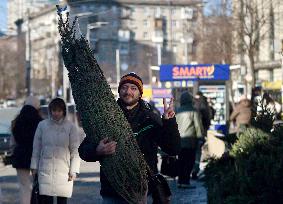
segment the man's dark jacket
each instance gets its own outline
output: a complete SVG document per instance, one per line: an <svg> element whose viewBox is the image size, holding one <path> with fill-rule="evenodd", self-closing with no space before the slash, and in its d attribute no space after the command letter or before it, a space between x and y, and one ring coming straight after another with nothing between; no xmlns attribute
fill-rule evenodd
<svg viewBox="0 0 283 204"><path fill-rule="evenodd" d="M140 100L137 106L130 110L127 110L121 99L118 99L118 103L127 119L132 129L136 136L137 141L140 148L148 165L149 165L153 172L157 173L157 155L158 147L160 147L162 151L170 155L177 155L180 149L180 137L175 117L171 119L166 120L161 118L153 112L150 106L146 101ZM96 148L98 144L94 144L92 138L91 140L92 135L86 137L82 143L79 148L79 154L82 159L88 162L98 161L103 158L96 155ZM120 197L111 186L102 170L100 173L101 189L100 194L104 196Z"/></svg>

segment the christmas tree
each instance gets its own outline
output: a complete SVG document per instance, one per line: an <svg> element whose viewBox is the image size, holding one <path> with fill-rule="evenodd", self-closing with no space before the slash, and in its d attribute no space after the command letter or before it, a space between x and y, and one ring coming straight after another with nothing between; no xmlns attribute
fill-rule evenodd
<svg viewBox="0 0 283 204"><path fill-rule="evenodd" d="M87 40L81 35L77 36L76 28L77 22L77 18L70 24L69 12L66 15L66 20L64 20L61 11L63 10L57 5L57 10L59 18L58 28L61 36L62 46L62 54L65 65L69 72L68 74L71 85L73 97L76 104L77 109L81 116L82 125L86 135L92 138L96 145L99 141L107 137L112 141L117 141L116 153L110 156L106 156L100 161L102 169L111 185L124 199L133 204L146 202L147 180L146 163L134 137L132 130L122 111L118 105L101 69L96 60Z"/></svg>

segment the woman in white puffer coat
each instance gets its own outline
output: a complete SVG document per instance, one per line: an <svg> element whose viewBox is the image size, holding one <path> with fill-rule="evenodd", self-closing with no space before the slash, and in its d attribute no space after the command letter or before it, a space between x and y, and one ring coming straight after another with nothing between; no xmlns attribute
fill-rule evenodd
<svg viewBox="0 0 283 204"><path fill-rule="evenodd" d="M79 172L80 160L78 153L78 149L80 142L80 138L76 126L66 119L66 106L65 101L59 98L55 98L50 103L48 109L49 109L50 117L40 122L35 133L31 163L31 168L34 176L37 172L38 176L40 200L41 204L49 203L47 204L53 203L53 196L57 197L57 204L67 204L67 198L72 197L73 186L73 182Z"/></svg>

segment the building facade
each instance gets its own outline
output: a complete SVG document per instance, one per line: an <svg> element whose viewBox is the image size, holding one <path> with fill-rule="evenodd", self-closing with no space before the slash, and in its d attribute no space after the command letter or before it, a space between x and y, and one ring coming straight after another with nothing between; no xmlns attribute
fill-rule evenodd
<svg viewBox="0 0 283 204"><path fill-rule="evenodd" d="M117 75L122 75L128 72L136 72L143 78L144 83L153 85L158 74L150 68L153 66L157 66L161 64L186 64L194 61L198 61L198 56L201 51L198 46L201 33L200 28L202 21L202 1L178 0L171 1L159 0L150 0L144 1L132 0L102 1L94 0L85 2L72 0L68 2L72 14L79 16L79 21L81 32L88 36L97 59L109 83L117 83ZM119 50L119 60L117 60L117 54L116 50ZM120 69L120 74L117 70L117 64Z"/></svg>
<svg viewBox="0 0 283 204"><path fill-rule="evenodd" d="M254 47L253 54L255 62L255 81L256 86L261 86L264 90L272 93L275 99L281 102L281 98L282 70L282 65L281 61L282 55L282 48L283 32L282 28L283 24L283 2L279 0L271 0L267 1L255 0L251 1L243 0L233 0L233 16L235 20L235 39L235 47L234 64L240 64L239 69L242 70L237 72L241 75L237 78L241 79L241 86L249 83L250 74L247 68L249 68L250 64L247 52L241 50L241 43L249 43L250 36L244 36L245 42L241 41L241 37L239 35L241 29L244 30L245 26L249 28L254 28L253 34L253 38L255 42ZM252 2L253 8L253 15L248 15L241 17L241 13L245 8L247 11L247 5ZM253 17L254 21L251 20ZM254 26L250 25L254 24Z"/></svg>
<svg viewBox="0 0 283 204"><path fill-rule="evenodd" d="M62 95L63 81L63 64L60 49L60 38L58 30L58 22L56 10L55 6L46 6L40 10L40 12L31 13L28 27L28 31L30 35L28 42L30 51L31 71L30 81L31 87L31 93L47 98L51 98Z"/></svg>
<svg viewBox="0 0 283 204"><path fill-rule="evenodd" d="M62 85L63 87L63 68L60 51L60 40L57 25L57 15L55 5L50 1L10 0L8 3L8 35L17 35L22 44L24 43L25 50L21 49L21 56L24 56L25 60L23 63L24 68L23 71L25 78L24 80L26 88L26 94L32 94L46 98L50 98L63 94ZM25 36L25 39L24 39L20 36Z"/></svg>
<svg viewBox="0 0 283 204"><path fill-rule="evenodd" d="M19 46L24 49L24 45L19 44L17 36L2 36L0 39L0 99L15 99L25 94L25 87L24 83L25 81L24 68L23 63L24 65L25 60L24 56L20 55L20 51Z"/></svg>
<svg viewBox="0 0 283 204"><path fill-rule="evenodd" d="M89 39L91 46L108 82L116 85L122 74L130 72L135 72L141 76L145 84L157 86L159 71L151 68L163 64L187 64L193 62L202 62L201 53L202 20L203 16L202 0L148 0L144 1L132 0L116 0L104 1L94 0L88 1L70 0L66 2L71 15L77 15L79 18L79 22L81 33ZM26 33L26 64L30 63L30 72L27 65L25 71L31 78L26 80L26 84L30 83L30 92L36 95L47 97L52 97L63 94L66 98L68 86L67 75L63 65L60 50L60 38L57 26L57 16L54 4L50 5L43 4L28 4L26 0L10 0L8 6L8 26L11 33L20 28L15 26L15 21L22 20L22 27L21 32Z"/></svg>
<svg viewBox="0 0 283 204"><path fill-rule="evenodd" d="M8 12L7 13L7 35L16 34L17 28L15 22L20 19L26 20L28 18L29 12L36 12L40 11L41 8L47 6L45 5L50 5L51 1L45 0L8 0L7 3Z"/></svg>

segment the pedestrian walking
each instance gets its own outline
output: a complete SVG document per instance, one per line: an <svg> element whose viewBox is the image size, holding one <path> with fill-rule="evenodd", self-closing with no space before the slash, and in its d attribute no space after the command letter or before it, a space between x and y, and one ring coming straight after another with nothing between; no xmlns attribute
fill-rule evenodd
<svg viewBox="0 0 283 204"><path fill-rule="evenodd" d="M252 114L252 102L248 99L244 97L242 97L242 98L236 106L232 113L230 117L230 121L232 122L232 121L236 120L236 125L237 133L243 132L246 128L246 127L250 125L251 118Z"/></svg>
<svg viewBox="0 0 283 204"><path fill-rule="evenodd" d="M19 189L20 197L19 195L20 204L29 204L31 198L32 180L30 168L34 136L38 124L42 119L39 113L40 103L38 99L33 96L29 96L25 101L23 106L20 112L12 122L11 127L11 131L12 133L10 141L10 145L12 150L12 164L13 168L16 168L17 176L19 184Z"/></svg>
<svg viewBox="0 0 283 204"><path fill-rule="evenodd" d="M131 126L141 151L142 152L147 163L153 173L158 173L157 164L157 156L158 146L163 151L170 155L175 155L179 152L180 144L180 138L175 117L175 113L173 109L173 98L168 107L166 103L164 103L164 112L162 120L157 114L155 114L148 103L141 99L143 92L143 83L141 78L134 73L129 73L121 78L118 89L119 94L119 98L117 102ZM114 141L110 141L106 138L100 141L99 144L95 144L92 139L94 135L87 135L79 149L80 157L87 162L92 162L99 161L108 156L115 153L117 143ZM101 168L100 175L101 189L100 193L103 199L103 204L122 204L127 203L112 187ZM153 203L159 203L154 193L153 196ZM152 193L152 186L149 186L148 193Z"/></svg>
<svg viewBox="0 0 283 204"><path fill-rule="evenodd" d="M53 204L53 197L57 197L57 204L67 204L67 198L72 197L73 186L73 182L79 172L80 160L78 153L78 149L80 142L80 138L76 126L66 118L66 105L63 99L59 98L55 98L50 103L48 107L49 113L50 114L49 118L40 122L36 131L33 146L33 150L31 164L33 175L37 174L38 178L40 199L41 204Z"/></svg>
<svg viewBox="0 0 283 204"><path fill-rule="evenodd" d="M193 106L193 99L192 95L188 92L181 93L180 102L180 107L177 109L176 118L181 138L181 151L178 157L179 162L178 183L178 187L183 188L191 188L190 181L190 176L194 166L196 155L197 148L199 143L203 143L203 127L200 118L199 114Z"/></svg>
<svg viewBox="0 0 283 204"><path fill-rule="evenodd" d="M196 157L194 165L192 172L192 179L197 179L200 168L200 163L202 155L202 150L204 146L206 147L204 149L207 149L205 143L206 143L207 133L208 130L211 124L211 119L215 118L214 117L215 111L212 106L210 106L207 99L203 94L201 91L198 91L194 98L194 106L196 110L199 114L200 118L203 128L203 138L205 139L200 142L200 140L197 144L196 151Z"/></svg>

